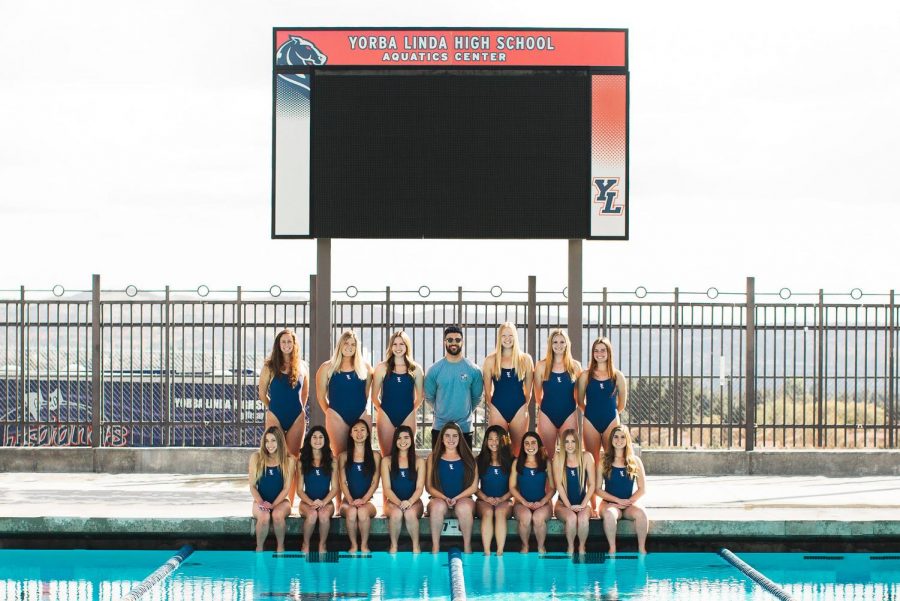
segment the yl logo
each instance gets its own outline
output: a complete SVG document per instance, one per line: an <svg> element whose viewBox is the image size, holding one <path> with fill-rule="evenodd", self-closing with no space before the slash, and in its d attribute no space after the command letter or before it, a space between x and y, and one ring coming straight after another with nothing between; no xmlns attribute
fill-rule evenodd
<svg viewBox="0 0 900 601"><path fill-rule="evenodd" d="M619 197L619 190L615 188L619 182L619 177L598 177L593 179L593 184L596 191L594 198L594 202L602 205L599 211L599 216L612 216L619 215L623 212L624 206L616 203Z"/></svg>
<svg viewBox="0 0 900 601"><path fill-rule="evenodd" d="M351 378L350 374L346 374L346 378L347 380L351 380Z"/></svg>
<svg viewBox="0 0 900 601"><path fill-rule="evenodd" d="M557 376L557 379L558 383L562 383L562 379L561 376Z"/></svg>
<svg viewBox="0 0 900 601"><path fill-rule="evenodd" d="M533 470L530 470L530 474L531 476L535 476L535 470L531 469Z"/></svg>
<svg viewBox="0 0 900 601"><path fill-rule="evenodd" d="M400 471L400 475L402 478L406 478L406 470L401 469Z"/></svg>
<svg viewBox="0 0 900 601"><path fill-rule="evenodd" d="M402 382L402 380L400 376L397 376L397 382L400 383Z"/></svg>
<svg viewBox="0 0 900 601"><path fill-rule="evenodd" d="M605 386L602 382L600 384L599 382L599 386L602 391L605 387Z"/></svg>
<svg viewBox="0 0 900 601"><path fill-rule="evenodd" d="M357 471L362 471L362 465L357 465L356 468L357 466Z"/></svg>
<svg viewBox="0 0 900 601"><path fill-rule="evenodd" d="M315 475L320 477L321 473L319 469L315 469Z"/></svg>
<svg viewBox="0 0 900 601"><path fill-rule="evenodd" d="M507 378L511 378L512 371L511 373L511 371L507 371L509 372L506 372L506 376Z"/></svg>
<svg viewBox="0 0 900 601"><path fill-rule="evenodd" d="M269 476L274 476L275 474L275 469L273 468L268 468L267 471Z"/></svg>
<svg viewBox="0 0 900 601"><path fill-rule="evenodd" d="M496 475L500 475L500 472L499 468L494 468L494 474Z"/></svg>
<svg viewBox="0 0 900 601"><path fill-rule="evenodd" d="M453 463L449 463L448 466L451 471L454 470L454 465Z"/></svg>

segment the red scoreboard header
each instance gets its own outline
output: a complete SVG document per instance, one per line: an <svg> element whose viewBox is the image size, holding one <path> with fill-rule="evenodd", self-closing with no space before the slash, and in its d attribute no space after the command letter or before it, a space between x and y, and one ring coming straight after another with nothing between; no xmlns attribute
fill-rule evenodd
<svg viewBox="0 0 900 601"><path fill-rule="evenodd" d="M326 29L275 29L275 47L280 48L291 41L296 48L305 47L304 53L291 53L299 63L288 61L288 65L300 67L305 65L352 66L444 66L585 67L627 67L626 30L488 30L350 29L331 30ZM276 63L280 66L287 66L283 60Z"/></svg>

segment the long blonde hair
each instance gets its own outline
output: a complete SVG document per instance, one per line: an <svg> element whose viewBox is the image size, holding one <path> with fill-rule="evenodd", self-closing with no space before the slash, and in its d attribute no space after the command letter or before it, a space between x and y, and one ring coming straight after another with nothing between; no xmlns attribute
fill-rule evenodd
<svg viewBox="0 0 900 601"><path fill-rule="evenodd" d="M263 475L267 466L266 463L269 456L265 444L267 435L272 434L275 436L277 447L275 457L285 480L288 480L291 476L290 472L292 459L290 455L287 451L285 437L280 427L276 426L271 426L264 432L260 442L260 448L256 455L255 476L257 483Z"/></svg>
<svg viewBox="0 0 900 601"><path fill-rule="evenodd" d="M566 461L565 440L569 435L574 438L576 445L576 449L578 477L582 489L586 488L587 475L587 471L584 464L584 454L581 437L578 436L575 429L569 428L562 432L558 440L558 448L555 455L554 460L557 464L557 473L561 473L561 483L564 490L568 493L566 471L567 466Z"/></svg>
<svg viewBox="0 0 900 601"><path fill-rule="evenodd" d="M633 448L632 438L627 427L623 425L619 425L614 427L610 433L609 440L610 441L603 455L603 475L606 480L610 477L615 457L615 449L612 443L613 436L619 431L624 433L626 441L624 456L626 467L626 471L629 477L633 479L638 475L638 470L636 458Z"/></svg>
<svg viewBox="0 0 900 601"><path fill-rule="evenodd" d="M398 330L391 335L387 347L384 361L387 369L386 374L394 373L395 365L395 357L392 351L393 344L396 338L400 338L406 346L406 352L404 357L407 367L407 373L414 377L415 373L419 366L413 359L412 354L412 342L404 330Z"/></svg>
<svg viewBox="0 0 900 601"><path fill-rule="evenodd" d="M594 357L594 350L598 344L603 344L606 346L608 355L607 364L607 370L610 378L615 379L615 373L613 351L611 341L606 337L599 337L594 340L591 346L589 370L588 372L592 378L595 370L598 365Z"/></svg>
<svg viewBox="0 0 900 601"><path fill-rule="evenodd" d="M330 365L326 375L329 380L335 372L339 370L343 360L342 349L343 345L349 340L355 341L355 351L352 359L353 365L353 370L361 380L365 380L368 376L367 370L361 354L361 344L355 332L351 330L344 330L335 346L330 362Z"/></svg>
<svg viewBox="0 0 900 601"><path fill-rule="evenodd" d="M542 381L546 381L550 378L554 361L553 340L556 336L562 336L566 343L566 348L563 355L563 362L566 371L574 380L576 368L576 364L571 353L571 341L566 331L560 328L557 328L550 331L547 341L547 346L546 355L544 361L544 368L542 376Z"/></svg>
<svg viewBox="0 0 900 601"><path fill-rule="evenodd" d="M499 326L497 333L497 339L495 349L489 356L495 357L492 372L494 379L499 379L501 375L502 349L501 340L502 333L504 329L510 329L513 334L513 343L511 351L511 357L513 368L516 372L517 378L521 381L525 379L527 371L532 365L530 357L527 353L522 352L520 347L518 333L515 325L511 322L505 322Z"/></svg>
<svg viewBox="0 0 900 601"><path fill-rule="evenodd" d="M274 343L272 351L265 361L264 366L270 371L272 380L282 374L285 367L288 367L287 373L290 383L291 388L295 387L299 380L301 362L299 345L297 337L293 330L286 328L277 334ZM281 350L280 345L281 338L286 335L290 336L293 343L293 350L290 356L287 360Z"/></svg>

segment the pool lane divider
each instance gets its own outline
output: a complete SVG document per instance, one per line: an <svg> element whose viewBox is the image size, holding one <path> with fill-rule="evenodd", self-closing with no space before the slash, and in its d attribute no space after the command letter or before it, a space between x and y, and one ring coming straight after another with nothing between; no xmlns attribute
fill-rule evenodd
<svg viewBox="0 0 900 601"><path fill-rule="evenodd" d="M796 601L784 589L748 564L739 558L728 549L723 548L717 553L723 558L768 592L782 601Z"/></svg>
<svg viewBox="0 0 900 601"><path fill-rule="evenodd" d="M192 554L194 550L192 546L188 545L184 545L167 561L159 567L139 584L132 589L129 593L122 597L120 601L137 601L146 595L150 590L167 577L176 569L177 569L186 558Z"/></svg>
<svg viewBox="0 0 900 601"><path fill-rule="evenodd" d="M449 550L448 555L449 563L450 597L450 601L466 601L466 593L462 562L462 553L459 548L455 547Z"/></svg>

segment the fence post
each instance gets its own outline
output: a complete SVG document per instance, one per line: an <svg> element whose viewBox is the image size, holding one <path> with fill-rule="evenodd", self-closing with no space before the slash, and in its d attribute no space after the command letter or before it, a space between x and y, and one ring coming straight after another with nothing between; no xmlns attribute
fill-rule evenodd
<svg viewBox="0 0 900 601"><path fill-rule="evenodd" d="M19 319L20 325L17 349L19 355L17 379L18 381L18 404L20 409L19 413L23 428L23 438L21 442L23 446L27 443L28 439L27 425L30 420L26 396L27 392L27 386L26 375L28 363L26 352L27 328L27 317L26 312L27 308L25 300L25 286L20 286L19 313Z"/></svg>
<svg viewBox="0 0 900 601"><path fill-rule="evenodd" d="M237 373L235 397L235 417L237 418L238 432L238 446L244 446L245 442L246 425L244 422L243 403L244 395L244 385L243 387L244 373L242 345L243 338L242 334L243 322L242 285L237 287L237 293L235 309L236 313L235 318L236 331L235 342L235 352L233 362L233 369ZM297 348L295 352L300 352Z"/></svg>
<svg viewBox="0 0 900 601"><path fill-rule="evenodd" d="M309 336L310 342L309 393L307 403L307 411L310 427L318 425L325 426L325 417L317 401L316 371L323 361L323 351L320 347L319 330L321 326L316 318L318 314L318 294L317 290L319 283L317 275L311 273L309 286L310 290L309 297Z"/></svg>
<svg viewBox="0 0 900 601"><path fill-rule="evenodd" d="M462 286L458 286L457 295L457 312L456 325L462 329L463 329L463 290Z"/></svg>
<svg viewBox="0 0 900 601"><path fill-rule="evenodd" d="M101 381L102 369L101 330L101 307L100 274L92 274L92 349L91 353L92 379L92 427L91 446L97 448L101 446L101 437L102 385Z"/></svg>
<svg viewBox="0 0 900 601"><path fill-rule="evenodd" d="M388 346L389 338L394 330L393 325L391 303L391 290L390 286L385 286L385 300L383 317L384 329L383 340L386 348Z"/></svg>
<svg viewBox="0 0 900 601"><path fill-rule="evenodd" d="M895 415L895 385L896 381L895 358L895 291L892 289L889 296L889 309L888 322L889 326L888 337L889 374L888 383L888 421L889 425L888 436L888 448L895 448L897 442L896 438Z"/></svg>
<svg viewBox="0 0 900 601"><path fill-rule="evenodd" d="M755 277L747 277L746 284L745 317L746 324L745 345L745 451L754 451L755 442L756 390L756 348Z"/></svg>
<svg viewBox="0 0 900 601"><path fill-rule="evenodd" d="M672 444L677 447L681 442L681 401L680 378L680 353L679 302L679 287L674 288L672 324L672 364L673 386L674 390L673 399Z"/></svg>
<svg viewBox="0 0 900 601"><path fill-rule="evenodd" d="M824 446L825 442L824 431L824 360L825 342L824 305L824 294L823 289L819 289L816 324L817 338L817 358L816 381L816 400L817 406L816 417L817 423L816 427L817 437L816 445L820 447Z"/></svg>
<svg viewBox="0 0 900 601"><path fill-rule="evenodd" d="M537 334L536 330L537 324L536 285L536 276L530 275L528 278L528 298L527 321L527 350L533 357L537 357ZM532 397L528 399L529 431L535 431L536 427L536 406L534 400L532 386ZM540 377L540 374L534 374L535 377Z"/></svg>
<svg viewBox="0 0 900 601"><path fill-rule="evenodd" d="M170 349L171 341L170 333L171 325L170 286L166 284L165 291L163 314L163 380L162 397L164 440L166 446L172 445L173 435L172 412L170 404L171 394L171 353Z"/></svg>
<svg viewBox="0 0 900 601"><path fill-rule="evenodd" d="M605 285L602 290L602 305L601 303L602 311L602 317L600 325L600 335L603 337L608 337L607 329L608 317L608 289Z"/></svg>

